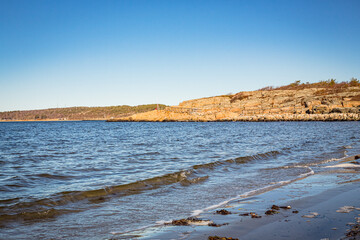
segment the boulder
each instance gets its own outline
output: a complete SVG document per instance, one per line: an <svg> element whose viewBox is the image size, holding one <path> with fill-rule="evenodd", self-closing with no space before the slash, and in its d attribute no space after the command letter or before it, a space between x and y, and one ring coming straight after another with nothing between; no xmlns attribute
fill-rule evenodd
<svg viewBox="0 0 360 240"><path fill-rule="evenodd" d="M329 107L328 105L320 104L321 105L317 105L313 107L312 112L313 113L318 114L322 114L329 113Z"/></svg>

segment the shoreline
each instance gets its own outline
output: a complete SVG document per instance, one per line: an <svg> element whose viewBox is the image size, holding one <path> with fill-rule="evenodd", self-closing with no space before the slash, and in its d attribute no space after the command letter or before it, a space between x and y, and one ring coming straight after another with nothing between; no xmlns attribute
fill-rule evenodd
<svg viewBox="0 0 360 240"><path fill-rule="evenodd" d="M176 116L167 116L167 114L163 112L165 110L154 110L156 111L148 112L150 116L140 116L129 117L117 119L109 119L105 118L99 119L44 119L6 120L0 120L0 122L53 122L57 121L60 122L83 121L95 121L118 122L311 122L315 121L322 122L337 122L360 121L360 114L353 113L349 113L313 114L271 114L249 115L240 115L235 117L227 118L221 118L219 119L214 116L212 117L204 117L184 116L180 117Z"/></svg>
<svg viewBox="0 0 360 240"><path fill-rule="evenodd" d="M110 122L268 122L291 121L297 122L320 121L360 121L360 114L352 113L342 113L320 114L271 114L249 115L239 115L231 117L224 117L220 118L215 114L207 116L179 115L173 115L169 113L164 110L156 110L145 114L139 114L132 117L123 118L119 119L109 119L105 121Z"/></svg>
<svg viewBox="0 0 360 240"><path fill-rule="evenodd" d="M345 239L350 229L360 223L360 203L359 166L341 168L339 163L350 162L359 159L360 155L356 155L341 159L333 164L331 171L315 174L302 179L256 195L230 201L220 207L198 214L195 219L205 220L205 224L192 222L188 225L174 226L170 224L155 227L145 230L133 232L122 236L126 238L147 239L209 239L214 236L237 239L340 239ZM292 209L277 209L274 214L264 214L270 210L272 205L283 206L290 206ZM351 206L349 212L340 210L345 206ZM257 217L251 217L250 213L255 213ZM224 212L225 214L217 214L217 212ZM337 170L332 169L338 165ZM228 210L231 214L226 214ZM208 222L213 224L208 226Z"/></svg>

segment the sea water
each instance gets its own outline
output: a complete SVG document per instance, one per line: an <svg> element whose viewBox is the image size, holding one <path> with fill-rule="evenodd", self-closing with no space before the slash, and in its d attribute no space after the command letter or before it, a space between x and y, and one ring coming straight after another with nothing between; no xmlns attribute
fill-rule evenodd
<svg viewBox="0 0 360 240"><path fill-rule="evenodd" d="M279 186L322 170L316 166L350 155L360 153L360 122L211 122L207 123L179 122L162 123L83 121L72 122L14 122L0 123L0 238L49 239L98 239L111 238L114 233L118 234L154 225L162 221L189 217L227 202L232 199L244 197L260 190Z"/></svg>

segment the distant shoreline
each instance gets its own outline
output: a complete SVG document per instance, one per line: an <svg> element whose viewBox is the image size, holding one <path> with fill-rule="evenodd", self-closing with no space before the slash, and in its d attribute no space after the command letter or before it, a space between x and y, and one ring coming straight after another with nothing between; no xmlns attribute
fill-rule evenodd
<svg viewBox="0 0 360 240"><path fill-rule="evenodd" d="M83 121L105 121L108 119L94 119L88 120L90 119L80 120L75 120L77 119L71 120L66 120L52 119L36 120L32 120L28 119L30 120L0 120L0 122L66 122Z"/></svg>
<svg viewBox="0 0 360 240"><path fill-rule="evenodd" d="M33 119L25 120L0 120L0 124L2 122L60 122L95 121L118 122L311 122L315 121L320 122L343 122L354 121L352 122L360 121L360 114L355 114L351 115L345 114L340 115L318 114L312 114L308 115L267 115L241 116L236 119L201 120L203 119L192 120L192 119L187 120L165 119L144 120L142 119L139 120L135 119L73 119L69 120L59 119L51 119L31 120Z"/></svg>

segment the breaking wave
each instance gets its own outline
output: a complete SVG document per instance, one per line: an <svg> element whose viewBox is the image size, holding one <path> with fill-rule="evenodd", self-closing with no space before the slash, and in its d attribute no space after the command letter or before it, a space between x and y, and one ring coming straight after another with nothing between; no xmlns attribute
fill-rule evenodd
<svg viewBox="0 0 360 240"><path fill-rule="evenodd" d="M82 201L89 204L98 204L108 200L109 198L120 197L137 194L164 186L178 183L185 187L193 184L197 184L207 180L209 178L208 174L218 166L243 164L248 163L254 160L262 160L276 156L281 153L277 151L272 151L264 153L225 160L196 165L193 166L188 169L130 183L121 185L111 186L99 189L84 191L67 191L58 193L46 198L23 202L19 199L11 201L12 205L0 206L0 223L8 220L15 219L29 220L47 218L73 211L66 209L57 209L60 207L68 204ZM58 176L47 174L40 174L39 177L61 179L65 176ZM2 200L0 203L4 203L8 200ZM205 170L200 173L199 170Z"/></svg>

